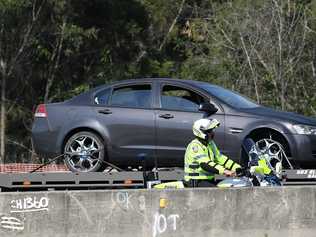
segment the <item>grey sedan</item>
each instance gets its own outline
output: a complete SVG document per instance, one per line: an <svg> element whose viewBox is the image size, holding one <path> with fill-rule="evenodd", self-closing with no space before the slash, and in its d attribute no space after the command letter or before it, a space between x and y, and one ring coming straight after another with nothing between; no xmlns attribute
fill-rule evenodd
<svg viewBox="0 0 316 237"><path fill-rule="evenodd" d="M235 92L205 82L162 78L138 79L122 81L98 87L62 103L41 104L37 108L33 125L32 136L35 151L41 156L52 157L64 153L65 161L70 170L77 172L86 172L103 170L105 161L120 167L139 167L145 160L148 167L182 167L184 154L186 145L193 139L192 126L194 121L203 117L203 113L199 109L200 104L210 102L218 109L217 113L211 116L220 121L221 125L216 131L215 140L222 152L240 163L241 145L245 138L251 137L256 141L264 138L268 138L281 143L287 154L297 165L316 160L316 120L311 118L293 113L277 111L257 104ZM141 159L139 154L145 154Z"/></svg>

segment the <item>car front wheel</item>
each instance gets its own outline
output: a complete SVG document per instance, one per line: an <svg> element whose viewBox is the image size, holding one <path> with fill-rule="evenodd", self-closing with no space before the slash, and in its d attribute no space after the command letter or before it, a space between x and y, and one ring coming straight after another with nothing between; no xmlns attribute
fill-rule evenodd
<svg viewBox="0 0 316 237"><path fill-rule="evenodd" d="M69 169L74 172L94 172L98 171L102 168L103 164L104 154L104 145L102 139L94 133L86 131L84 131L73 134L67 141L64 147L65 161L66 164Z"/></svg>

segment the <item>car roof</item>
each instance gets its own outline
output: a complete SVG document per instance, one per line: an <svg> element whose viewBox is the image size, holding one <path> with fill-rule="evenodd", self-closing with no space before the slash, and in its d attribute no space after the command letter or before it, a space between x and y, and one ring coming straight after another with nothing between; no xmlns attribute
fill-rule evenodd
<svg viewBox="0 0 316 237"><path fill-rule="evenodd" d="M203 89L203 85L213 86L214 87L218 87L216 85L200 81L190 80L185 79L165 78L140 78L136 79L132 79L116 81L110 83L97 86L77 96L76 96L66 102L75 103L82 103L83 101L87 101L91 99L91 95L99 91L107 88L110 87L118 85L122 85L132 83L152 82L157 81L164 82L168 82L172 83L176 82L189 85L190 86L197 87L201 89Z"/></svg>
<svg viewBox="0 0 316 237"><path fill-rule="evenodd" d="M195 86L203 89L203 85L205 85L207 84L208 86L219 87L215 85L210 83L201 81L184 79L170 78L139 78L137 79L132 79L117 81L110 83L112 84L103 85L106 86L106 87L116 85L128 83L143 82L151 82L155 81L168 82L177 82L190 85L193 86Z"/></svg>

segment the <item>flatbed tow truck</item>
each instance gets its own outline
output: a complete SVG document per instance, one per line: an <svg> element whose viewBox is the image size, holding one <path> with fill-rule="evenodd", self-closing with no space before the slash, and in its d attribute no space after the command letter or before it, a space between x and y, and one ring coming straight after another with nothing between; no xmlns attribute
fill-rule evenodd
<svg viewBox="0 0 316 237"><path fill-rule="evenodd" d="M162 169L151 171L120 171L98 172L83 173L61 172L43 172L21 173L0 173L0 188L1 192L20 191L36 191L59 190L69 190L100 189L128 189L151 188L152 183L167 182L181 180L183 179L183 170L179 168ZM282 184L287 186L290 185L316 185L316 169L291 169L287 170L283 170L283 176ZM224 176L215 176L215 180L221 180L225 177Z"/></svg>
<svg viewBox="0 0 316 237"><path fill-rule="evenodd" d="M30 191L53 190L65 190L104 189L123 189L152 188L152 184L183 180L184 172L182 168L157 168L157 160L155 160L155 167L152 171L147 171L146 167L144 154L140 154L140 159L144 161L142 171L124 171L107 162L101 161L112 168L105 172L82 172L78 173L68 172L35 172L38 168L28 173L0 173L0 192L17 191ZM316 169L286 169L282 171L282 185L316 185ZM203 117L208 117L217 112L217 109L209 104L203 104L199 110L205 113ZM62 154L54 158L53 158L47 163L40 166L41 167L53 162L63 156ZM225 178L224 176L216 175L215 180L221 180ZM283 147L278 143L274 141L273 142L278 144L279 147ZM270 139L262 139L266 140Z"/></svg>
<svg viewBox="0 0 316 237"><path fill-rule="evenodd" d="M157 161L156 159L154 169L147 169L145 156L142 152L138 158L142 161L142 165L137 169L126 171L106 161L102 161L109 167L103 172L79 172L77 173L69 171L55 172L37 172L42 168L63 157L62 154L37 167L29 172L19 173L0 173L0 192L17 191L34 191L57 190L69 190L100 189L138 189L151 188L155 184L183 180L184 174L183 168L176 167L174 168L159 168ZM285 186L294 185L316 185L316 169L294 169L287 157L282 147L279 143L268 139L264 139L267 144L269 144L269 148L264 151L268 152L272 145L276 145L279 151L276 155L280 161L285 160L288 164L289 169L283 169L279 177L282 177L281 183ZM253 142L250 147L244 146L248 155L257 151L253 149ZM224 179L226 176L219 175L215 175L215 180L219 181Z"/></svg>

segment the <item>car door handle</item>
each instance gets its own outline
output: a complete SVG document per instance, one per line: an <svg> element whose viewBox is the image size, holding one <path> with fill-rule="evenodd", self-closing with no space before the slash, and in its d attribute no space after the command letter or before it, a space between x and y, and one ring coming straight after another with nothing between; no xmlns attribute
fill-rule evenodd
<svg viewBox="0 0 316 237"><path fill-rule="evenodd" d="M169 119L174 118L174 116L170 114L162 114L158 116L165 119Z"/></svg>
<svg viewBox="0 0 316 237"><path fill-rule="evenodd" d="M102 110L98 110L98 113L105 114L112 114L112 112L108 109L104 109Z"/></svg>

